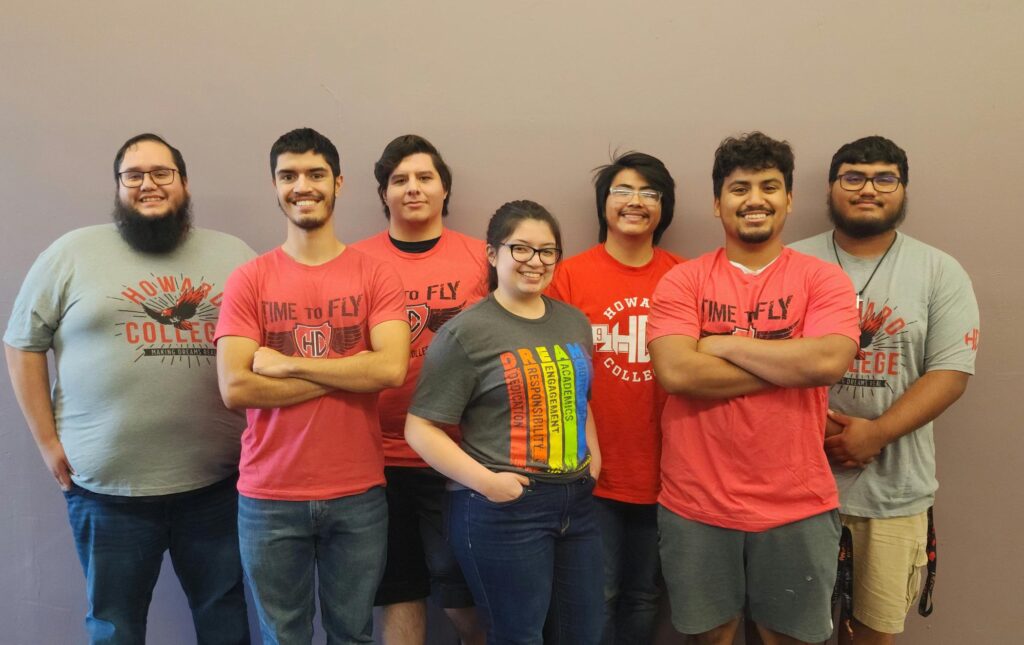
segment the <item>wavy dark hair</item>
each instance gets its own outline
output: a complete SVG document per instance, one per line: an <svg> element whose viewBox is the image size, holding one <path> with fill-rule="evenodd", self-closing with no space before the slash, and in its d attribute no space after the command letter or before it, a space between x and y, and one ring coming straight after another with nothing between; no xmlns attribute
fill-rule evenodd
<svg viewBox="0 0 1024 645"><path fill-rule="evenodd" d="M892 164L898 167L902 183L906 186L909 182L909 170L907 156L904 150L892 141L879 135L872 135L855 140L840 147L832 159L829 171L828 180L830 184L836 180L839 168L843 163L854 164L868 164L881 163Z"/></svg>
<svg viewBox="0 0 1024 645"><path fill-rule="evenodd" d="M653 243L658 244L664 232L670 225L673 219L675 200L675 181L661 160L648 154L632 151L613 157L611 163L599 167L594 170L594 182L599 230L599 242L604 243L607 238L608 225L606 218L606 205L609 192L616 175L623 170L630 169L638 173L656 190L662 193L661 206L661 219L654 232Z"/></svg>
<svg viewBox="0 0 1024 645"><path fill-rule="evenodd" d="M508 202L499 207L489 220L486 235L487 245L497 253L502 245L514 232L521 221L532 219L547 223L551 229L557 247L562 248L562 238L558 222L550 212L538 203L528 200L517 200ZM498 285L496 268L492 264L488 270L488 282L490 291L494 291Z"/></svg>
<svg viewBox="0 0 1024 645"><path fill-rule="evenodd" d="M340 177L340 159L338 151L334 144L325 136L310 128L306 127L296 129L288 132L279 137L272 146L270 153L270 165L273 176L276 172L278 157L282 154L290 153L297 154L311 152L321 155L328 164L335 178Z"/></svg>
<svg viewBox="0 0 1024 645"><path fill-rule="evenodd" d="M451 195L452 175L451 171L434 145L421 136L413 134L406 134L395 138L386 146L379 159L374 165L374 175L378 184L378 194L382 203L385 216L390 219L390 214L386 199L387 186L391 175L406 157L420 153L426 154L430 156L447 194L443 203L442 213L443 217L448 215L448 206Z"/></svg>
<svg viewBox="0 0 1024 645"><path fill-rule="evenodd" d="M783 175L786 191L791 193L794 167L794 154L788 142L775 140L757 130L737 137L729 137L723 140L716 151L712 174L714 195L716 199L720 198L725 178L738 168L754 171L759 171L775 168Z"/></svg>

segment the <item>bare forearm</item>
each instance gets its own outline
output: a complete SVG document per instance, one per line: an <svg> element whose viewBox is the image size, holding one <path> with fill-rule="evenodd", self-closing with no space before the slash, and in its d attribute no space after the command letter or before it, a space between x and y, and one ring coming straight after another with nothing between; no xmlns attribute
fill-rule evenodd
<svg viewBox="0 0 1024 645"><path fill-rule="evenodd" d="M222 378L220 390L225 404L230 409L259 409L284 407L308 401L329 393L331 389L320 384L298 378L276 378L266 377L247 371L242 371L229 378L226 383Z"/></svg>
<svg viewBox="0 0 1024 645"><path fill-rule="evenodd" d="M893 403L887 411L874 420L889 443L916 430L939 416L951 405L959 399L966 389L970 374L951 370L939 370L926 373L920 378Z"/></svg>
<svg viewBox="0 0 1024 645"><path fill-rule="evenodd" d="M293 377L316 383L328 388L356 392L371 393L402 385L406 375L408 361L389 357L381 352L366 352L348 357L332 359L316 359L293 357L289 359L289 371Z"/></svg>
<svg viewBox="0 0 1024 645"><path fill-rule="evenodd" d="M719 357L778 387L812 387L832 384L839 380L846 371L857 350L856 344L850 339L836 334L818 338L801 338L781 340L767 340L735 336L714 336L702 339L698 346L698 351Z"/></svg>
<svg viewBox="0 0 1024 645"><path fill-rule="evenodd" d="M602 455L596 429L596 424L589 403L587 409L588 415L585 430L585 434L591 457L590 470L590 474L596 481L599 477L602 466Z"/></svg>
<svg viewBox="0 0 1024 645"><path fill-rule="evenodd" d="M9 374L17 401L36 444L41 448L59 441L50 397L47 358L45 353L19 350L5 345L5 351Z"/></svg>
<svg viewBox="0 0 1024 645"><path fill-rule="evenodd" d="M429 464L440 473L463 485L486 495L486 491L495 474L466 453L440 428L430 421L409 413L406 420L405 437L410 446Z"/></svg>
<svg viewBox="0 0 1024 645"><path fill-rule="evenodd" d="M697 340L689 337L663 337L651 342L650 349L655 375L659 383L668 393L708 399L726 399L758 392L771 387L770 384L747 371L723 359L696 351Z"/></svg>

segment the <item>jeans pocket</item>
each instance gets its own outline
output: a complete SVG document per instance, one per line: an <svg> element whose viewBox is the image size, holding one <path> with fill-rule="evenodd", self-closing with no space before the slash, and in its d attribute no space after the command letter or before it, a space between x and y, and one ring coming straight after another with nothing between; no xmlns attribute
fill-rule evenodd
<svg viewBox="0 0 1024 645"><path fill-rule="evenodd" d="M468 496L472 499L486 505L496 508L503 508L515 505L523 500L531 490L530 486L524 486L520 495L514 499L502 502L496 502L492 501L485 496L475 491L470 491Z"/></svg>

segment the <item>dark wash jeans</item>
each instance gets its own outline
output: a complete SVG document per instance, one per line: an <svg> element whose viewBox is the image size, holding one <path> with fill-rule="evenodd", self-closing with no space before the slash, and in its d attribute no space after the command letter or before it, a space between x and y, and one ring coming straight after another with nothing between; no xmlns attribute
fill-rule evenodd
<svg viewBox="0 0 1024 645"><path fill-rule="evenodd" d="M593 480L585 477L569 483L547 483L535 481L525 489L521 497L507 503L493 503L474 491L464 489L451 492L449 524L450 540L479 609L489 622L488 642L493 645L534 645L558 643L577 645L598 645L603 623L603 577L601 540L592 497Z"/></svg>
<svg viewBox="0 0 1024 645"><path fill-rule="evenodd" d="M89 606L85 623L91 644L132 645L144 643L148 610L165 551L169 551L172 563L192 610L197 643L201 645L237 645L250 643L237 534L237 495L235 477L198 490L163 496L132 497L97 494L73 485L70 491L64 493L77 552L85 574Z"/></svg>
<svg viewBox="0 0 1024 645"><path fill-rule="evenodd" d="M604 588L605 618L603 645L642 643L653 643L656 617L660 592L660 561L658 541L657 504L636 504L595 497L595 504L604 546L605 584Z"/></svg>

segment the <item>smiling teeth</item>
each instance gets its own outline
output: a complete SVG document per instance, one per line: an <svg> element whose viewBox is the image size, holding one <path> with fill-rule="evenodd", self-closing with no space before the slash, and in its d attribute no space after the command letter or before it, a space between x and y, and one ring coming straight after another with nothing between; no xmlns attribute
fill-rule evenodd
<svg viewBox="0 0 1024 645"><path fill-rule="evenodd" d="M767 218L767 213L750 213L743 216L748 221L761 221Z"/></svg>
<svg viewBox="0 0 1024 645"><path fill-rule="evenodd" d="M315 205L317 202L314 200L300 200L295 202L296 205L302 207Z"/></svg>

